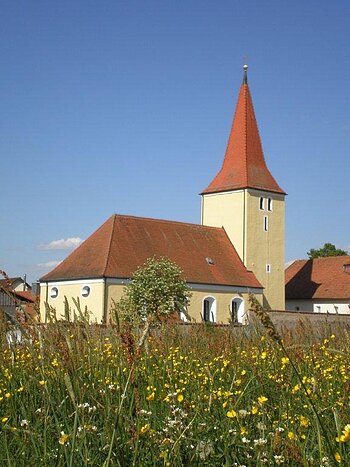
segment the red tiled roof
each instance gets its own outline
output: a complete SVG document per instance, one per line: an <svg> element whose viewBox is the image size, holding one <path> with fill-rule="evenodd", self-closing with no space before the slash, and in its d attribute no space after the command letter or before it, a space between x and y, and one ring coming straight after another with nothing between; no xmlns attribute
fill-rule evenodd
<svg viewBox="0 0 350 467"><path fill-rule="evenodd" d="M21 299L25 299L23 300L30 302L35 303L35 297L32 293L31 291L17 291L13 290L11 291L17 298Z"/></svg>
<svg viewBox="0 0 350 467"><path fill-rule="evenodd" d="M298 260L293 262L285 271L286 294L286 299L346 299L350 299L350 255L345 256L339 256L319 258L311 260ZM345 264L349 265L345 273L344 268Z"/></svg>
<svg viewBox="0 0 350 467"><path fill-rule="evenodd" d="M222 168L202 194L214 193L245 188L252 188L265 191L285 194L273 177L267 167L264 157L249 87L245 79L241 87L235 113Z"/></svg>
<svg viewBox="0 0 350 467"><path fill-rule="evenodd" d="M143 265L148 258L154 256L166 256L183 270L186 281L193 283L255 287L262 287L252 272L246 270L224 229L193 224L129 216L113 215L94 233L86 240L52 271L41 278L41 282L48 281L103 277L126 278L131 277L137 268ZM215 264L208 264L207 258L211 258Z"/></svg>

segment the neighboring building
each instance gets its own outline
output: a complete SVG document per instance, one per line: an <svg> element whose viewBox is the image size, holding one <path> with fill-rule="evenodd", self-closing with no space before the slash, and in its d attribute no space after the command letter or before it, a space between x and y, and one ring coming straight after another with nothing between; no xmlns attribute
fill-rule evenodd
<svg viewBox="0 0 350 467"><path fill-rule="evenodd" d="M103 225L51 272L41 278L41 320L47 320L45 302L55 308L58 316L64 316L64 297L68 298L72 307L71 297L79 297L83 308L88 307L97 322L108 322L110 308L122 295L124 286L137 268L143 265L148 257L165 255L182 269L186 280L193 292L188 310L190 317L197 321L227 322L232 321L244 322L248 293L253 292L264 306L284 310L284 193L270 173L265 162L247 81L247 67L245 66L244 77L239 96L235 115L222 169L202 194L202 214L201 225L117 215L110 217Z"/></svg>
<svg viewBox="0 0 350 467"><path fill-rule="evenodd" d="M332 257L325 257L307 260L296 260L285 270L286 294L286 309L294 311L310 311L318 313L329 313L350 314L350 256L334 256Z"/></svg>
<svg viewBox="0 0 350 467"><path fill-rule="evenodd" d="M24 320L29 316L36 321L37 318L37 314L35 310L35 304L36 300L31 291L17 291L7 287L4 287L3 284L0 284L0 310L5 312L6 319L10 320L13 318L15 318L18 312L24 312Z"/></svg>
<svg viewBox="0 0 350 467"><path fill-rule="evenodd" d="M12 277L14 278L5 279L1 279L0 282L0 288L10 288L11 290L20 291L29 291L31 290L31 286L26 281L26 277L24 277L24 279L20 277Z"/></svg>

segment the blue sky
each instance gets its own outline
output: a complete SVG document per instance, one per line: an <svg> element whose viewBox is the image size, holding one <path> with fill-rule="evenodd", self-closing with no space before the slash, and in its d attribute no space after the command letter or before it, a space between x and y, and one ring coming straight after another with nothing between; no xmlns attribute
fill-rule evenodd
<svg viewBox="0 0 350 467"><path fill-rule="evenodd" d="M286 210L286 261L305 257L308 250L329 242L346 249L350 247L349 179L350 159L350 4L346 1L188 1L184 2L162 1L4 1L0 4L0 152L1 156L0 213L0 267L12 275L25 275L34 281L67 255L80 239L85 239L113 213L117 213L194 222L200 220L200 191L207 186L221 166L242 77L242 64L249 63L249 80L266 160L273 175L288 194Z"/></svg>

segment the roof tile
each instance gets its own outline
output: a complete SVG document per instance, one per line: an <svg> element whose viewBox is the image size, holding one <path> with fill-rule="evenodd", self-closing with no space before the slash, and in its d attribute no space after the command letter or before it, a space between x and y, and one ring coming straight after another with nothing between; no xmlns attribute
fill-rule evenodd
<svg viewBox="0 0 350 467"><path fill-rule="evenodd" d="M262 287L252 272L247 271L230 241L224 229L193 224L121 215L113 215L94 233L86 240L52 271L41 278L42 282L47 281L105 277L122 278L130 278L138 267L142 266L148 258L154 256L158 257L165 256L178 265L183 271L187 282L207 284L245 286L250 287ZM209 264L206 258L211 258L215 264Z"/></svg>
<svg viewBox="0 0 350 467"><path fill-rule="evenodd" d="M285 270L286 295L286 299L341 299L350 300L350 274L344 270L344 265L350 264L350 256L340 256L326 257L307 260L296 260Z"/></svg>
<svg viewBox="0 0 350 467"><path fill-rule="evenodd" d="M285 193L279 186L268 169L265 161L257 124L250 92L248 84L244 81L241 87L232 126L222 167L219 172L202 194L206 194L246 188L252 188L260 190L285 194Z"/></svg>

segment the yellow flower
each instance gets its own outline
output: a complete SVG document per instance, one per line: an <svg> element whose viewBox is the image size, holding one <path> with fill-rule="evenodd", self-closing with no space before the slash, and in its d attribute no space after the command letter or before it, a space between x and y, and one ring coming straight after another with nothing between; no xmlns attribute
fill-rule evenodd
<svg viewBox="0 0 350 467"><path fill-rule="evenodd" d="M148 401L153 401L155 397L155 393L153 392L147 396L146 399Z"/></svg>
<svg viewBox="0 0 350 467"><path fill-rule="evenodd" d="M226 414L228 418L233 418L237 416L237 413L233 410L231 410L226 413Z"/></svg>
<svg viewBox="0 0 350 467"><path fill-rule="evenodd" d="M141 426L140 433L141 435L145 434L148 430L149 432L150 426L150 424L149 423L145 424L142 428Z"/></svg>
<svg viewBox="0 0 350 467"><path fill-rule="evenodd" d="M289 358L287 357L282 357L281 360L282 364L285 365L289 363Z"/></svg>
<svg viewBox="0 0 350 467"><path fill-rule="evenodd" d="M305 417L301 415L300 418L300 426L305 428L309 426L310 425L310 421Z"/></svg>
<svg viewBox="0 0 350 467"><path fill-rule="evenodd" d="M342 431L342 435L341 436L336 438L336 441L344 443L350 440L350 424L347 424Z"/></svg>
<svg viewBox="0 0 350 467"><path fill-rule="evenodd" d="M4 423L6 423L8 421L9 417L4 417L0 420Z"/></svg>
<svg viewBox="0 0 350 467"><path fill-rule="evenodd" d="M292 440L296 438L295 437L294 433L290 431L289 433L288 431L288 435L287 435L289 439L290 439Z"/></svg>
<svg viewBox="0 0 350 467"><path fill-rule="evenodd" d="M251 413L254 415L258 413L259 411L258 407L254 406L253 406L251 410Z"/></svg>
<svg viewBox="0 0 350 467"><path fill-rule="evenodd" d="M335 457L335 459L339 464L341 461L341 457L339 453L337 452L334 457Z"/></svg>
<svg viewBox="0 0 350 467"><path fill-rule="evenodd" d="M40 380L42 381L39 381L39 385L43 385L41 386L45 385L46 382L44 380Z"/></svg>
<svg viewBox="0 0 350 467"><path fill-rule="evenodd" d="M11 396L11 394L10 393L6 393L5 396L5 398L10 398Z"/></svg>
<svg viewBox="0 0 350 467"><path fill-rule="evenodd" d="M59 439L59 444L64 445L68 442L69 438L69 435L64 433L63 431L59 434L61 435Z"/></svg>
<svg viewBox="0 0 350 467"><path fill-rule="evenodd" d="M226 400L222 405L224 409L225 407L226 409L226 407L228 403Z"/></svg>
<svg viewBox="0 0 350 467"><path fill-rule="evenodd" d="M258 399L259 404L261 404L261 405L265 403L267 400L268 402L268 398L264 396L259 396Z"/></svg>
<svg viewBox="0 0 350 467"><path fill-rule="evenodd" d="M265 351L264 350L261 354L261 359L266 359L267 355L267 352Z"/></svg>
<svg viewBox="0 0 350 467"><path fill-rule="evenodd" d="M181 394L178 394L177 398L178 402L182 402L184 398L183 394L179 393Z"/></svg>

